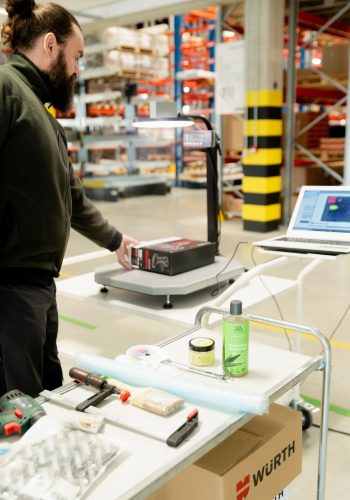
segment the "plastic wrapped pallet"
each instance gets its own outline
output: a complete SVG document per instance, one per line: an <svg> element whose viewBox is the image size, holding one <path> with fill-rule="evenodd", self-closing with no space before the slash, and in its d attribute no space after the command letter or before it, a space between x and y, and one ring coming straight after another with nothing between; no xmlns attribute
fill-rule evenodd
<svg viewBox="0 0 350 500"><path fill-rule="evenodd" d="M110 45L115 45L117 49L117 47L121 47L138 48L138 36L136 31L132 30L126 28L113 26L105 29L101 35L101 41Z"/></svg>

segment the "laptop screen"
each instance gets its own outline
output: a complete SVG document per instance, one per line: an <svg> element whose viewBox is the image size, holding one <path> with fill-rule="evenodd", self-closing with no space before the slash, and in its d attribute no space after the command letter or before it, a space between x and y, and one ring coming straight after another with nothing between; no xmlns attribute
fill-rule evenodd
<svg viewBox="0 0 350 500"><path fill-rule="evenodd" d="M328 190L311 190L305 189L292 229L300 231L316 231L329 232L350 233L350 189L340 191L335 189L334 192L331 188Z"/></svg>

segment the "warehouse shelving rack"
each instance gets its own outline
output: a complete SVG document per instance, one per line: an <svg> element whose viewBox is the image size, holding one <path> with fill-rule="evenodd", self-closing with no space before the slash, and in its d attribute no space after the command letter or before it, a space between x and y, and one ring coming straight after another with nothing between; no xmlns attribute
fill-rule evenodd
<svg viewBox="0 0 350 500"><path fill-rule="evenodd" d="M327 32L350 39L350 34L348 30L341 31L332 29L332 25L350 9L350 2L346 3L342 8L327 21L304 12L298 12L298 2L290 2L288 30L288 56L287 79L286 131L285 152L285 189L284 222L288 222L291 215L292 183L292 175L294 163L294 154L296 149L303 153L309 159L320 167L338 182L343 183L347 174L341 175L315 154L298 143L297 139L327 116L333 110L347 102L349 89L331 76L316 68L311 67L311 72L317 75L333 86L334 90L324 90L322 95L319 89L315 90L296 88L296 68L295 64L296 52L296 35L298 22L316 23L318 30L300 45L302 50L307 50L311 45L322 33ZM296 134L294 122L294 102L304 96L310 98L333 98L333 104Z"/></svg>

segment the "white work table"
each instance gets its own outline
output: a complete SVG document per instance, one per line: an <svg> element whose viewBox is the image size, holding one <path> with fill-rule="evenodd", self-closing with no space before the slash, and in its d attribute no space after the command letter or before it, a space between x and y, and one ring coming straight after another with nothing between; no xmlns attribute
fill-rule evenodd
<svg viewBox="0 0 350 500"><path fill-rule="evenodd" d="M250 419L252 414L239 411L228 413L186 401L183 409L168 417L158 416L127 404L123 405L113 396L99 405L132 422L138 422L148 429L155 429L166 438L186 421L187 415L196 407L199 411L199 425L189 437L177 448L171 448L164 442L115 425L105 424L102 432L120 446L120 453L94 485L84 496L87 500L114 500L143 499L156 490L172 477L216 446ZM224 381L217 381L202 375L186 374L187 379L192 377L208 384L223 384L231 389L233 398L235 392L266 396L270 403L274 401L313 372L330 366L330 360L318 355L313 357L252 342L250 342L249 372L246 377ZM216 341L216 359L213 367L205 367L211 371L221 373L221 334L219 330L207 330L197 326L171 339L164 341L160 345L174 361L187 362L188 339L199 336L211 336ZM76 404L90 397L92 389L84 386L71 384L75 387L65 395ZM44 406L48 414L62 423L67 410L52 402L45 402ZM325 462L321 473L318 500L324 500L324 492ZM328 411L329 379L323 386L326 412ZM182 371L168 365L165 367L174 377ZM326 441L319 448L325 461ZM280 325L283 323L271 319L271 324ZM284 327L293 328L292 324L285 323ZM67 388L64 386L57 391L62 392ZM40 429L37 435L41 437ZM252 318L256 321L258 316ZM311 333L311 329L305 329Z"/></svg>
<svg viewBox="0 0 350 500"><path fill-rule="evenodd" d="M87 300L101 306L127 313L157 320L164 323L173 324L183 327L189 327L193 325L198 310L203 306L219 306L228 309L231 300L238 299L242 301L245 311L249 311L251 307L279 294L293 290L296 292L297 322L302 323L303 295L303 287L305 279L310 272L322 262L335 259L335 256L276 252L260 250L261 253L270 254L273 258L269 261L258 265L236 277L234 283L224 286L216 296L211 295L216 286L210 287L182 295L171 295L171 301L173 308L167 309L163 307L166 300L166 295L149 294L110 286L106 287L107 293L100 293L104 286L95 282L95 273L91 272L74 277L56 280L58 294L79 300ZM308 264L294 279L288 279L267 275L263 273L302 260ZM108 252L104 250L69 258L64 260L64 269L78 262L97 259L106 256ZM147 275L147 281L152 284L154 274L146 271L135 271ZM121 270L121 267L116 264L115 268Z"/></svg>
<svg viewBox="0 0 350 500"><path fill-rule="evenodd" d="M79 276L56 281L57 293L72 298L82 300L88 299L98 305L107 307L116 310L158 320L162 322L188 327L194 324L195 316L198 310L203 304L210 305L216 305L218 298L210 296L213 287L186 295L172 296L173 309L167 309L163 308L164 296L157 296L115 288L109 287L107 293L101 293L102 286L94 282L94 273L90 272ZM269 298L272 294L278 294L292 289L297 285L294 280L265 276L263 278L266 287L258 277L254 277L247 283L243 283L232 296L228 297L222 305L228 309L230 301L234 299L242 300L245 310L258 303ZM239 283L240 277L235 284Z"/></svg>
<svg viewBox="0 0 350 500"><path fill-rule="evenodd" d="M121 445L122 451L118 459L109 466L108 470L85 497L90 500L111 500L142 499L146 497L179 472L202 456L247 422L253 415L242 412L231 414L186 402L184 409L170 417L161 417L114 401L105 403L108 407L113 408L118 415L132 419L138 418L143 425L163 431L166 438L185 421L187 416L195 407L199 409L199 427L177 448L171 448L163 442L123 428L107 424L104 429L104 433ZM233 396L235 391L267 396L272 402L322 366L324 359L320 356L312 357L252 342L250 346L250 366L248 376L238 379L231 379L227 382L219 381L214 382L206 377L194 375L195 379L210 383L231 385ZM216 340L216 364L208 369L214 372L221 372L220 354L221 350L221 335L219 331L207 330L196 327L173 339L166 340L161 344L174 361L187 362L188 340L196 336L210 336ZM75 393L77 403L91 395L88 388L80 387L68 393L71 397ZM64 417L64 410L58 406L48 402L44 404L49 414ZM167 367L172 374L184 373L171 366Z"/></svg>

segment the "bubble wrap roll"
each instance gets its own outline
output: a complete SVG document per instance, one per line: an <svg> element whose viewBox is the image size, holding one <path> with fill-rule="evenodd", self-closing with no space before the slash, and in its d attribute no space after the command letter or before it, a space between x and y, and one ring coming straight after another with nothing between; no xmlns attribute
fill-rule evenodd
<svg viewBox="0 0 350 500"><path fill-rule="evenodd" d="M154 367L131 363L123 354L114 360L109 358L80 352L75 358L75 365L90 372L106 375L118 379L127 384L144 387L157 387L180 397L191 403L200 405L231 414L240 412L258 414L267 413L269 401L266 396L239 392L228 382L209 380L203 380L200 375L184 375L177 370L166 366Z"/></svg>

